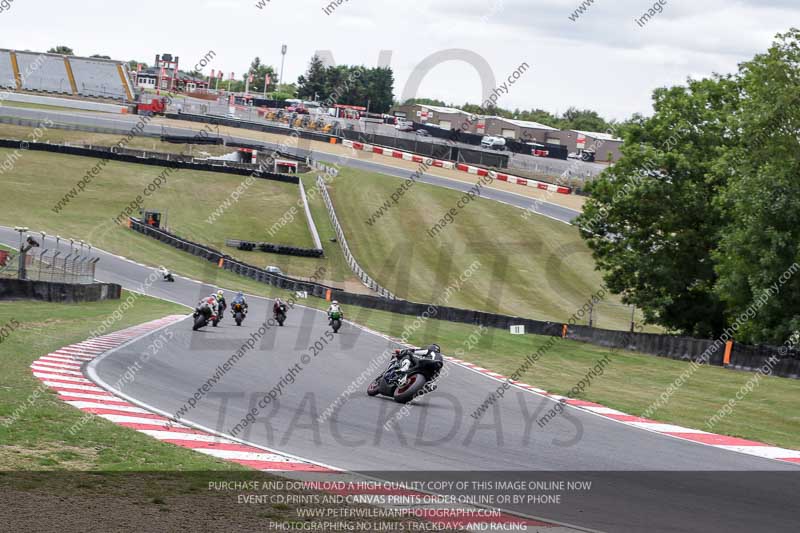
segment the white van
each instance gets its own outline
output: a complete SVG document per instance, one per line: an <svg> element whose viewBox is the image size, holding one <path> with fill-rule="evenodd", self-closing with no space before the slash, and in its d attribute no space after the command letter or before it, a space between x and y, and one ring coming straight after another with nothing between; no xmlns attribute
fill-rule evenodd
<svg viewBox="0 0 800 533"><path fill-rule="evenodd" d="M506 142L505 138L501 137L489 136L484 136L481 141L481 145L483 148L504 151L506 148Z"/></svg>

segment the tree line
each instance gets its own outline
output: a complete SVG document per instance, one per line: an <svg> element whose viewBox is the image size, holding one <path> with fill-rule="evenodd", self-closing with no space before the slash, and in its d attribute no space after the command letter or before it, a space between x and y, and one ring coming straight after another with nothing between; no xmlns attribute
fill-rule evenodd
<svg viewBox="0 0 800 533"><path fill-rule="evenodd" d="M441 100L426 98L412 98L405 101L403 105L420 104L455 108L478 115L492 115L512 119L536 122L561 130L579 130L595 132L604 132L617 126L616 121L608 121L602 117L595 111L588 109L579 109L575 107L568 108L563 114L553 113L541 109L521 110L517 108L512 111L501 107L484 108L476 104L466 103L462 105L447 104Z"/></svg>
<svg viewBox="0 0 800 533"><path fill-rule="evenodd" d="M655 113L651 118L636 117L618 130L624 141L621 159L587 187L590 197L577 221L609 288L643 310L647 321L680 333L713 339L730 327L738 340L754 343L784 344L800 327L800 204L800 30L778 35L768 50L741 64L736 73L688 81L685 85L657 89L653 95Z"/></svg>
<svg viewBox="0 0 800 533"><path fill-rule="evenodd" d="M326 67L316 54L311 60L307 71L297 79L298 93L299 98L324 102L330 105L337 104L367 107L371 113L388 113L394 102L393 94L394 76L391 68L340 65Z"/></svg>

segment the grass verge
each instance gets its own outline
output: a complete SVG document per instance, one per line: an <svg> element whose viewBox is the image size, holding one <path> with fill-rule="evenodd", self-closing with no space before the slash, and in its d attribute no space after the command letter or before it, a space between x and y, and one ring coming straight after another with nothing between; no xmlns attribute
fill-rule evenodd
<svg viewBox="0 0 800 533"><path fill-rule="evenodd" d="M540 216L523 217L523 210L490 200L478 198L459 209L458 205L463 193L417 182L387 209L382 206L404 181L398 178L382 177L355 169L344 168L328 187L352 251L361 265L374 279L399 296L415 301L436 301L437 296L476 260L481 266L471 279L471 288L454 294L447 305L537 319L565 322L601 289L602 281L589 250L574 227ZM630 328L631 308L621 304L618 298L609 295L595 307L594 325L601 328L626 330ZM451 208L457 212L452 221L432 237L428 232Z"/></svg>
<svg viewBox="0 0 800 533"><path fill-rule="evenodd" d="M14 531L48 531L57 522L61 531L86 531L86 519L102 524L105 531L139 530L146 522L148 531L205 530L210 526L228 531L272 530L284 523L302 526L313 519L299 514L298 509L310 507L307 502L320 502L325 495L311 490L285 490L279 478L160 441L79 410L60 401L55 393L47 388L7 427L4 421L41 386L28 367L38 357L66 345L84 340L92 329L118 307L119 300L79 304L57 304L41 302L0 302L0 325L14 324L14 329L0 345L0 506L14 511L3 520ZM170 314L186 312L186 308L142 295L111 329L118 330ZM334 510L368 506L326 502L315 507ZM284 500L242 502L240 496L281 496ZM257 483L258 489L222 488L217 483ZM358 518L340 518L343 524L363 524ZM286 496L306 498L291 501ZM396 523L392 517L380 521Z"/></svg>

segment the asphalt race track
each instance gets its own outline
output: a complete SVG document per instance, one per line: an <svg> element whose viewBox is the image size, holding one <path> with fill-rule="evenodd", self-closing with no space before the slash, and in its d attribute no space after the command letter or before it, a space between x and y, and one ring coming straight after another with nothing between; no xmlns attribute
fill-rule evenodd
<svg viewBox="0 0 800 533"><path fill-rule="evenodd" d="M137 124L139 117L135 116L120 115L112 118L92 113L69 112L9 107L0 107L0 116L8 116L41 120L48 118L59 124L72 124L80 126L94 127L117 128L124 134ZM579 212L544 201L535 202L532 198L493 188L483 188L480 193L481 197L494 200L524 209L530 209L544 216L568 223L578 216ZM401 178L408 178L412 173L407 170L381 163L379 157L374 160L351 158L342 158L336 155L299 148L295 149L289 148L288 151L304 157L311 155L314 159L322 162L333 163ZM472 183L445 178L425 173L416 181L465 192L474 186ZM186 128L166 127L158 125L148 124L143 127L145 132L168 135L194 135L197 131ZM248 143L259 143L275 149L279 146L262 140L238 136L220 135L230 140Z"/></svg>
<svg viewBox="0 0 800 533"><path fill-rule="evenodd" d="M256 415L257 422L235 436L252 443L339 468L368 472L388 478L479 478L484 480L531 479L572 479L593 481L590 492L566 494L561 505L511 504L507 509L595 530L621 532L711 532L796 531L798 522L796 499L800 485L800 467L675 439L616 423L570 407L541 429L534 421L555 404L552 400L523 391L508 394L477 421L470 415L498 385L498 381L451 363L436 392L417 400L392 428L384 427L403 407L387 399L366 397L364 382L330 419L319 422L320 416L392 342L348 322L332 342L323 312L304 308L291 311L285 328L269 327L263 337L181 419L228 433L283 379L280 394ZM250 314L241 329L227 315L219 328L208 327L194 334L188 319L159 332L172 337L168 344L139 368L133 381L124 385L121 391L145 405L175 414L265 322L271 301L250 296ZM99 251L97 279L139 291L147 278L154 279L153 269ZM146 336L91 363L103 386L114 386L139 359L151 340ZM213 288L177 276L175 284L155 280L145 293L192 306ZM18 234L2 227L0 241L13 246L18 243ZM309 356L291 383L285 377L289 369L305 360ZM369 310L345 309L346 317L356 320ZM317 355L308 347L323 339L327 341Z"/></svg>

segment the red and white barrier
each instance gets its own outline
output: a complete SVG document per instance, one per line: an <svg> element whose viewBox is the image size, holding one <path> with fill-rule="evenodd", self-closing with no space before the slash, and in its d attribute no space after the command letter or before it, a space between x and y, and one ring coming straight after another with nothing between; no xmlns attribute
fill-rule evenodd
<svg viewBox="0 0 800 533"><path fill-rule="evenodd" d="M561 194L571 194L571 188L531 179L493 171L480 167L450 161L427 158L422 156L385 147L376 146L344 139L342 145L354 149L419 163L426 163L430 166L456 170L479 176L487 176L497 180Z"/></svg>

